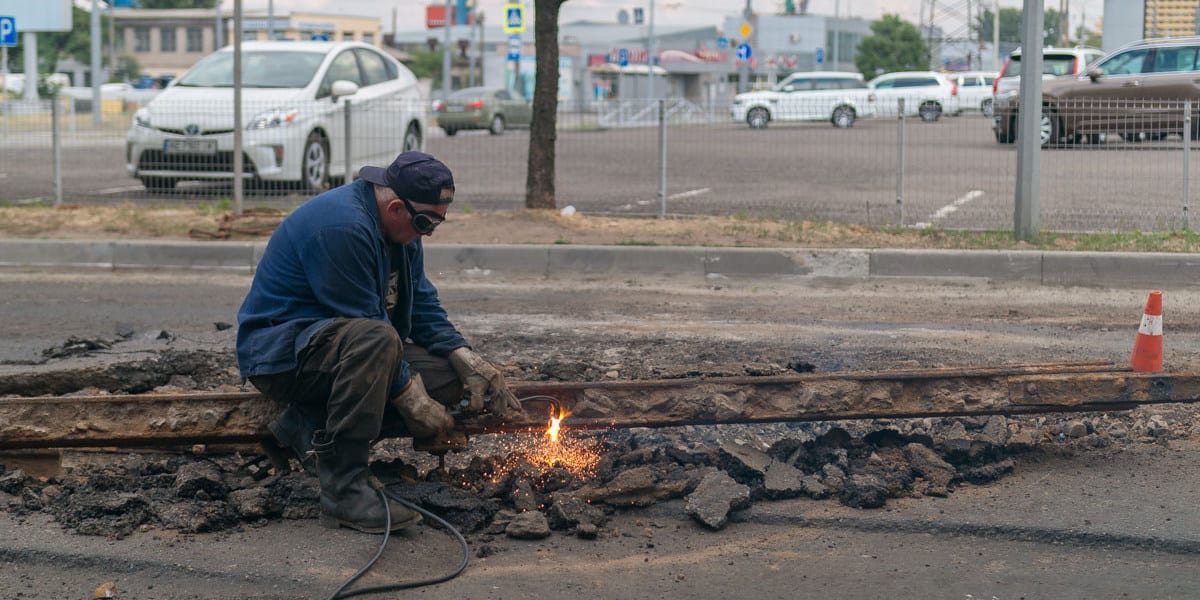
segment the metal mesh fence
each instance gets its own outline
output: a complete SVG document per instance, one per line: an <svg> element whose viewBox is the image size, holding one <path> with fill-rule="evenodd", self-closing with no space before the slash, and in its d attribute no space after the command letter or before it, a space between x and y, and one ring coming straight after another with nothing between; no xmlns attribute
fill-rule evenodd
<svg viewBox="0 0 1200 600"><path fill-rule="evenodd" d="M565 106L557 118L556 203L584 212L631 215L725 215L899 226L932 226L950 229L1011 230L1016 158L1014 113L1000 109L993 118L948 102L934 114L922 113L923 98L906 98L903 118L897 106L866 102L853 107L851 122L826 101L780 108L760 127L752 127L745 112L723 107L706 109L680 98L663 101L664 127L660 128L658 102L607 102L584 112ZM140 102L102 102L99 123L94 121L88 102L59 97L56 135L51 101L6 101L0 107L0 203L55 201L58 174L63 202L85 204L125 202L162 206L228 203L232 190L232 104L223 98L161 106L139 113ZM459 128L447 136L433 106L384 98L355 100L347 118L343 102L329 101L318 117L281 99L247 102L244 111L246 206L297 207L324 184L336 184L365 164L384 165L405 147L421 147L445 161L455 173L459 199L475 210L512 209L524 206L529 137L526 124L512 117L498 136L489 130L495 113L482 109L478 129ZM1185 142L1200 134L1190 101L1129 100L1058 103L1042 120L1040 211L1042 229L1058 231L1162 231L1187 228L1192 174L1200 173L1199 155ZM56 170L54 140L60 147Z"/></svg>

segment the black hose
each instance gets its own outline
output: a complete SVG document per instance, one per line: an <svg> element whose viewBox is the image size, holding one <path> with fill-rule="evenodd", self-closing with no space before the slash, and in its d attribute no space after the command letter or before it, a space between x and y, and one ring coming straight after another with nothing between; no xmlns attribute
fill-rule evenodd
<svg viewBox="0 0 1200 600"><path fill-rule="evenodd" d="M361 569L347 580L326 599L335 600L369 594L388 592L434 585L453 579L464 571L469 562L470 549L465 539L459 531L441 517L389 492L380 488L379 495L387 513L386 527L381 545L375 556ZM391 514L387 502L388 497L402 505L419 513L435 522L452 535L458 542L462 551L462 561L451 573L437 577L419 581L379 585L361 588L343 593L343 590L372 568L385 549L390 536Z"/></svg>

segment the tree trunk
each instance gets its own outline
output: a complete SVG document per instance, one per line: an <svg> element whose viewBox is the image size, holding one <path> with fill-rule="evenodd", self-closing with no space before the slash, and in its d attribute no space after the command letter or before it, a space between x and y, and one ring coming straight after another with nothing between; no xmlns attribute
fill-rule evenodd
<svg viewBox="0 0 1200 600"><path fill-rule="evenodd" d="M564 0L535 0L535 38L536 68L529 149L528 154L526 196L525 207L531 209L552 209L556 207L555 192L555 155L559 69L558 22L560 6Z"/></svg>

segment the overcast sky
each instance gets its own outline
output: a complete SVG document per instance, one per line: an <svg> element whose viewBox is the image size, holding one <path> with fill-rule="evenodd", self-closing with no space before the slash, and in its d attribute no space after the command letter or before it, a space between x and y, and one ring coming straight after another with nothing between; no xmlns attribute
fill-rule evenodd
<svg viewBox="0 0 1200 600"><path fill-rule="evenodd" d="M429 1L419 0L274 0L275 11L281 14L291 11L309 10L322 12L374 16L380 18L385 32L391 32L392 9L397 10L398 30L409 31L424 28L424 10ZM721 26L726 16L740 14L745 5L745 0L655 0L655 24ZM868 19L878 18L883 12L897 13L916 24L920 16L921 0L809 0L809 13L833 15L836 7L842 15L861 16ZM636 6L649 7L649 0L569 0L561 6L561 23L582 19L615 22L620 9L630 10ZM1091 27L1103 13L1103 0L1070 0L1070 11L1074 28L1085 13ZM949 32L960 26L965 17L965 0L941 0L937 3L940 16L944 10L956 13L960 16L941 16L938 24ZM779 13L784 0L752 0L755 12ZM486 15L499 15L505 0L477 0ZM269 0L243 0L244 10L267 10ZM1021 7L1023 0L999 0L1002 7ZM1058 9L1059 0L1044 0L1046 8ZM222 0L226 11L232 8L234 0ZM532 0L526 0L526 6L532 6ZM984 0L987 5L995 0Z"/></svg>

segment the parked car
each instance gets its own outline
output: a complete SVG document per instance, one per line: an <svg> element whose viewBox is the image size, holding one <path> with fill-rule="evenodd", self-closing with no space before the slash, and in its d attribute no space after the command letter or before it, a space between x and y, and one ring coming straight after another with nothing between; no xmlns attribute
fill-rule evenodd
<svg viewBox="0 0 1200 600"><path fill-rule="evenodd" d="M914 72L897 72L880 75L868 83L874 94L877 108L876 113L881 116L898 116L899 110L898 100L902 97L905 101L905 116L919 116L921 120L929 122L936 121L944 114L958 114L960 110L957 100L957 86L948 76L932 71L916 71Z"/></svg>
<svg viewBox="0 0 1200 600"><path fill-rule="evenodd" d="M1017 48L1006 60L993 84L994 109L993 118L993 128L997 141L1001 143L1012 143L1015 139L1015 110L1022 71L1021 50ZM1043 49L1043 62L1042 66L1043 80L1050 80L1061 77L1076 77L1085 74L1088 66L1104 56L1103 50L1085 46L1078 46L1073 48L1062 48L1048 47Z"/></svg>
<svg viewBox="0 0 1200 600"><path fill-rule="evenodd" d="M993 116L993 98L992 87L997 76L997 72L973 71L950 73L948 77L956 84L958 105L962 112L978 111L989 117Z"/></svg>
<svg viewBox="0 0 1200 600"><path fill-rule="evenodd" d="M1194 139L1200 138L1200 37L1144 39L1122 47L1103 57L1082 75L1044 81L1040 119L1040 143L1044 146L1062 143L1098 142L1104 134L1117 133L1128 141L1159 139L1170 134L1185 134ZM998 139L1014 139L1020 98L1014 95L997 115L1002 121L997 130ZM1191 130L1185 128L1184 100L1193 101Z"/></svg>
<svg viewBox="0 0 1200 600"><path fill-rule="evenodd" d="M435 105L439 125L449 137L461 130L474 129L488 129L492 135L500 135L509 127L529 127L532 117L532 106L530 101L515 93L503 88L471 87L452 92L445 101L438 101Z"/></svg>
<svg viewBox="0 0 1200 600"><path fill-rule="evenodd" d="M333 173L351 177L361 166L387 164L401 151L421 149L426 128L425 105L412 72L394 59L366 43L265 41L242 44L244 177L262 181L297 182L310 191L323 189ZM227 47L202 59L136 113L127 137L127 171L150 189L171 189L180 180L230 180L233 176L233 48ZM350 171L346 173L346 106L351 105L350 138L352 145Z"/></svg>
<svg viewBox="0 0 1200 600"><path fill-rule="evenodd" d="M830 121L835 127L844 128L851 127L858 118L872 116L874 112L873 96L860 73L821 71L793 73L769 90L744 93L735 96L730 109L732 119L736 122L745 122L752 128L763 129L772 121Z"/></svg>

